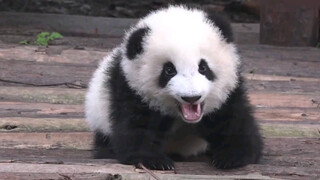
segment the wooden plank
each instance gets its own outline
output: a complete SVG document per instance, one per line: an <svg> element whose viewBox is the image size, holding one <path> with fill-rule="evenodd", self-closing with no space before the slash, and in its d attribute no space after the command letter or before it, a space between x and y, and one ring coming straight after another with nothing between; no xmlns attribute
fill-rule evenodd
<svg viewBox="0 0 320 180"><path fill-rule="evenodd" d="M137 22L137 19L119 18L98 17L94 17L70 15L49 14L23 13L0 12L0 34L9 34L34 36L41 31L57 31L64 34L64 35L100 37L117 37L122 38L124 31L129 29L131 25ZM234 32L235 42L243 44L259 44L259 30L260 32L259 24L245 23L232 23L232 27Z"/></svg>
<svg viewBox="0 0 320 180"><path fill-rule="evenodd" d="M49 103L62 104L81 104L84 102L85 90L83 89L52 88L45 87L41 88L31 87L16 87L4 86L0 88L0 101L12 101L35 102ZM289 93L267 92L250 92L249 96L252 104L258 107L287 107L294 108L292 107L301 108L318 108L320 100L320 94L314 93Z"/></svg>
<svg viewBox="0 0 320 180"><path fill-rule="evenodd" d="M90 149L92 141L92 135L88 132L64 132L71 129L66 129L61 132L42 132L34 127L32 128L36 131L31 133L29 129L22 129L21 132L11 132L7 129L3 129L0 138L0 148L44 148L48 149L52 148L73 149L80 149L86 150ZM291 124L269 123L262 123L260 124L262 131L263 137L307 137L311 138L320 137L320 125L300 125L302 124L295 125ZM82 121L80 126L86 126L86 122ZM28 127L37 126L42 126L32 124ZM51 126L52 130L52 122L47 123ZM82 128L86 130L88 128ZM73 128L73 125L70 126Z"/></svg>
<svg viewBox="0 0 320 180"><path fill-rule="evenodd" d="M0 139L1 145L0 143L0 148L17 148L21 149L30 148L39 148L50 149L55 148L74 149L87 150L91 149L92 137L91 133L87 132L59 132L45 133L1 133Z"/></svg>
<svg viewBox="0 0 320 180"><path fill-rule="evenodd" d="M318 78L320 77L320 72L318 71L320 68L320 62L314 62L295 60L288 61L281 59L256 59L256 57L254 58L244 58L243 63L243 72L255 74L255 73L260 74L276 75L285 76L309 77Z"/></svg>
<svg viewBox="0 0 320 180"><path fill-rule="evenodd" d="M314 178L319 177L319 170L317 165L309 167L280 166L282 165L275 166L267 165L251 165L233 170L222 171L214 168L206 162L201 163L197 162L185 162L181 163L176 163L176 170L177 174L175 174L171 171L153 171L158 177L166 179L170 178L171 179L176 177L180 179L190 178L192 179L196 178L207 179L216 179L214 178L222 179L226 178L237 179L267 179L271 177L279 178L296 176L300 178ZM43 173L53 174L54 173L71 175L74 174L85 174L95 172L102 174L120 174L126 178L124 179L131 179L131 177L126 175L128 173L138 175L147 175L144 170L136 169L132 166L110 163L102 165L82 164L40 164L18 163L1 163L0 173L30 173L34 174ZM133 176L134 178L141 177L144 179L143 176ZM262 173L265 176L261 176Z"/></svg>
<svg viewBox="0 0 320 180"><path fill-rule="evenodd" d="M255 108L254 111L254 116L261 122L283 122L299 124L320 124L320 109L318 108L281 108L275 107L277 108Z"/></svg>
<svg viewBox="0 0 320 180"><path fill-rule="evenodd" d="M0 101L0 117L10 117L41 118L83 118L84 116L84 109L83 105L63 104L59 104L39 103L17 102L6 102Z"/></svg>
<svg viewBox="0 0 320 180"><path fill-rule="evenodd" d="M123 173L119 174L115 173L115 174L104 173L98 172L100 173L84 173L80 171L79 173L31 173L19 173L15 172L7 173L0 173L0 176L6 179L21 179L25 180L26 179L50 179L50 180L73 179L85 180L88 179L98 180L111 179L117 179L121 178L130 180L131 179L136 180L134 179L148 180L153 179L152 176L144 172L128 174ZM177 175L169 174L155 174L160 179L181 180L186 179L221 180L239 180L237 179L250 180L256 179L263 180L275 180L285 179L289 178L293 180L297 179L298 180L301 178L297 172L291 172L291 176L289 173L290 171L286 170L286 171L279 175L275 173L269 177L258 173L251 173L247 175L183 175L175 174ZM317 176L309 175L305 175L305 173L301 176L307 178L312 178ZM285 168L282 167L281 170Z"/></svg>
<svg viewBox="0 0 320 180"><path fill-rule="evenodd" d="M81 131L89 131L87 124L83 118L81 119L74 119L68 118L70 119L48 118L34 118L16 117L6 118L2 117L0 120L0 132L9 132L7 131L14 132L61 132L70 131L74 132Z"/></svg>
<svg viewBox="0 0 320 180"><path fill-rule="evenodd" d="M320 162L320 156L315 156L315 154L319 153L320 147L318 138L275 138L264 138L264 142L265 146L262 160L259 164L279 165L279 163L285 163L290 165L288 166L294 166L295 164L299 166L312 166L317 164L317 162ZM46 164L50 162L54 163L56 161L62 161L58 164L77 164L86 162L88 163L97 164L113 163L117 162L113 160L113 161L101 159L100 160L92 159L91 154L91 150L68 149L62 148L54 148L50 149L38 148L0 148L0 163L7 162L41 163ZM185 162L190 162L193 158L188 158ZM204 158L201 160L210 160L205 158ZM41 161L40 162L39 157L42 157Z"/></svg>
<svg viewBox="0 0 320 180"><path fill-rule="evenodd" d="M72 44L75 46L68 46L64 45L56 46L43 47L35 46L23 46L15 44L7 45L9 44L0 44L0 60L23 60L41 62L62 62L71 63L90 64L99 60L108 53L109 49L94 47L95 48L85 47L87 46L81 48L81 44L78 44L79 48L73 49L77 44ZM292 62L301 61L316 62L320 62L320 51L316 48L306 48L290 47L290 48L270 46L260 45L239 45L238 47L240 55L245 62L247 58L251 59L255 59L257 61L265 61L267 62L273 59ZM81 41L81 36L80 38L75 40ZM106 41L105 39L101 38L102 41ZM83 40L88 42L88 39ZM98 41L98 38L93 40ZM119 43L121 40L119 37Z"/></svg>
<svg viewBox="0 0 320 180"><path fill-rule="evenodd" d="M19 173L15 172L11 173L4 172L6 173L0 173L0 175L3 179L10 180L57 180L68 180L72 179L81 180L88 180L86 179L95 180L100 180L111 179L114 177L118 177L118 176L110 174L96 173L86 173L72 174L52 173Z"/></svg>
<svg viewBox="0 0 320 180"><path fill-rule="evenodd" d="M296 132L297 136L316 136L318 133L318 128L320 131L320 113L319 109L302 109L280 108L257 108L255 111L255 116L263 125L263 129L267 131L265 136L276 136L283 131L284 135L283 136ZM37 117L33 118L21 116L22 117L1 117L0 122L0 132L56 132L54 131L63 132L73 132L80 131L80 132L89 130L85 121L84 122L84 117L78 118L62 117L64 118L55 118L48 116L44 118L42 117ZM287 123L284 127L280 124Z"/></svg>
<svg viewBox="0 0 320 180"><path fill-rule="evenodd" d="M54 63L41 62L35 63L31 61L11 60L5 60L0 62L0 80L3 85L11 83L39 86L47 86L72 85L81 87L85 87L97 66L94 62L94 64ZM319 80L320 74L320 62L294 61L268 60L268 61L252 59L246 59L244 63L244 72L252 74L253 78L257 74L261 76L260 74L271 75L292 76L290 84L286 86L289 91L288 86L293 88L299 88L299 85L294 84L299 82L294 82L296 77L301 77L318 80L311 82L304 82L304 84L310 83L313 87L314 82ZM272 64L277 64L277 66L273 66ZM61 61L58 59L54 61ZM64 59L62 61L69 61Z"/></svg>
<svg viewBox="0 0 320 180"><path fill-rule="evenodd" d="M58 88L42 87L43 88L31 87L11 87L7 86L7 87L2 86L0 89L0 100L3 101L11 101L34 102L44 103L61 104L83 104L84 101L85 91L84 89Z"/></svg>
<svg viewBox="0 0 320 180"><path fill-rule="evenodd" d="M318 48L308 47L281 47L277 46L259 45L239 45L239 50L244 62L246 58L250 58L254 59L254 57L256 61L263 61L275 59L280 60L292 62L290 61L302 61L315 62L319 62L320 60L320 53ZM273 65L275 64L270 64Z"/></svg>
<svg viewBox="0 0 320 180"><path fill-rule="evenodd" d="M260 74L246 73L242 73L245 78L250 81L262 81L279 82L297 82L295 81L302 82L309 82L320 83L320 78L312 78L304 77L286 76L268 75L264 74Z"/></svg>
<svg viewBox="0 0 320 180"><path fill-rule="evenodd" d="M49 48L56 46L62 46L71 47L79 50L83 49L98 48L97 51L105 51L109 49L111 49L118 45L122 42L122 38L116 37L97 37L75 36L68 36L64 34L63 33L64 37L63 39L52 40L54 41L49 42ZM1 26L0 29L0 47L3 48L22 46L20 44L21 41L26 41L31 43L29 44L33 44L36 39L36 35L43 31L37 30L35 31L25 30L27 35L11 34L5 33ZM250 38L250 36L248 37L242 37L242 39L246 39ZM13 29L9 29L6 31L10 31ZM28 47L32 45L27 45Z"/></svg>
<svg viewBox="0 0 320 180"><path fill-rule="evenodd" d="M74 86L85 87L89 80L93 72L96 68L96 65L69 64L65 63L61 64L55 63L37 63L25 61L20 61L13 60L9 61L0 61L0 77L1 81L8 82L16 82L22 84L26 84L40 86L50 86L67 85Z"/></svg>
<svg viewBox="0 0 320 180"><path fill-rule="evenodd" d="M43 31L55 31L59 32L63 34L74 35L82 35L112 37L120 37L124 34L124 30L129 28L133 24L137 21L136 19L120 18L96 17L83 16L75 15L51 14L24 13L23 13L1 12L0 15L0 27L14 28L16 30L10 33L19 34L23 34L25 29L37 29Z"/></svg>
<svg viewBox="0 0 320 180"><path fill-rule="evenodd" d="M21 149L13 148L0 148L0 163L7 162L12 162L39 163L43 163L43 164L56 162L56 164L61 163L65 164L76 163L81 163L85 162L87 163L91 163L91 160L93 161L92 163L101 164L110 163L109 161L103 160L99 160L93 159L92 152L92 150L67 149L57 148L48 149L40 148L19 148ZM42 158L41 160L38 158Z"/></svg>
<svg viewBox="0 0 320 180"><path fill-rule="evenodd" d="M6 133L7 132L13 133L28 132L45 132L43 133L52 132L78 132L89 131L87 124L83 119L68 119L46 118L31 118L16 117L12 118L0 118L0 132ZM272 114L268 116L270 116L274 118L279 122L271 124L269 119L263 119L263 122L259 123L262 129L262 132L265 137L320 137L320 127L319 118L315 121L309 121L309 123L302 121L298 124L287 123L294 120L287 120L284 123ZM25 136L35 137L40 137L44 135L40 133L41 134L28 134ZM20 140L12 137L10 144L13 140L19 143ZM13 136L16 134L8 134L8 136ZM257 118L261 120L259 116ZM37 144L34 145L37 146Z"/></svg>
<svg viewBox="0 0 320 180"><path fill-rule="evenodd" d="M261 123L260 126L262 130L262 133L264 137L306 137L314 138L312 137L319 137L320 139L320 125L315 125L295 124L284 124L278 123L274 124L266 123Z"/></svg>
<svg viewBox="0 0 320 180"><path fill-rule="evenodd" d="M75 49L69 46L53 46L45 47L33 46L29 46L9 45L8 47L4 47L0 48L0 60L12 61L13 60L22 61L41 62L45 62L52 63L50 62L62 63L85 64L98 64L100 60L110 52L105 51L91 50L89 48L83 49Z"/></svg>
<svg viewBox="0 0 320 180"><path fill-rule="evenodd" d="M69 118L80 118L84 119L84 109L83 105L58 104L38 103L16 102L4 102L0 101L0 117L3 118L17 117L32 118L51 118L51 120L58 118L60 119ZM260 121L264 122L268 121L275 122L296 122L308 124L309 123L313 124L320 123L320 108L278 108L280 107L272 108L259 108L259 107L254 110L255 115Z"/></svg>
<svg viewBox="0 0 320 180"><path fill-rule="evenodd" d="M308 178L314 179L319 176L320 166L320 157L319 155L320 149L318 138L265 138L265 147L262 160L258 165L251 165L241 168L225 171L218 170L210 166L208 162L176 162L176 170L178 174L219 175L245 175L254 172L267 176L291 179L295 177L298 179ZM41 173L69 173L74 174L83 173L86 166L101 168L119 167L116 161L83 159L77 153L81 155L85 152L83 151L70 151L69 153L65 153L60 149L52 149L41 151L38 149L30 149L32 150L21 149L21 151L17 151L17 149L0 149L0 173L30 173L35 174L40 173L36 170L41 170ZM141 172L141 170L137 170L131 166L119 165L132 173ZM95 172L103 173L106 171L100 169L95 171L92 168L90 173ZM123 173L121 169L117 169L117 173ZM59 150L59 153L52 153L52 151L56 151ZM85 158L89 158L88 154L85 153ZM154 173L164 173L159 170ZM23 153L16 156L15 153ZM50 151L47 155L46 151ZM66 171L71 168L71 170L67 172ZM165 173L173 173L168 171ZM60 171L60 168L65 170Z"/></svg>
<svg viewBox="0 0 320 180"><path fill-rule="evenodd" d="M246 86L249 91L252 92L265 92L263 91L272 92L280 92L299 93L309 93L320 94L320 88L319 84L320 82L315 82L295 81L294 79L290 81L262 81L250 80L246 82Z"/></svg>
<svg viewBox="0 0 320 180"><path fill-rule="evenodd" d="M0 49L0 64L1 69L0 77L2 84L7 83L14 82L37 85L63 85L68 83L72 83L86 85L90 77L98 62L107 54L106 50L96 50L92 49L82 50L74 50L67 46L51 46L48 48L41 48L33 46L13 46ZM272 81L289 79L288 84L284 86L287 89L294 89L306 84L305 82L311 82L310 86L316 89L315 82L319 82L320 76L318 69L320 69L320 52L313 49L301 48L292 48L281 49L285 52L280 51L273 47L255 46L240 46L240 52L243 57L245 77L255 80L272 79L272 76L277 75ZM308 58L305 58L306 54L308 54ZM304 81L302 85L300 81Z"/></svg>
<svg viewBox="0 0 320 180"><path fill-rule="evenodd" d="M259 107L282 108L280 107L295 108L319 108L319 106L318 102L320 102L320 94L314 94L310 93L310 94L305 93L297 94L299 93L293 94L295 93L285 93L265 92L259 92L253 93L253 92L249 94L249 98L254 106Z"/></svg>
<svg viewBox="0 0 320 180"><path fill-rule="evenodd" d="M93 177L95 180L99 174L105 175L103 179L109 179L110 175L114 177L115 174L120 174L115 177L123 179L133 180L138 179L144 180L148 180L153 177L144 171L140 170L136 170L131 167L121 167L124 165L112 164L107 164L103 166L69 165L56 165L52 164L48 165L42 164L25 164L5 163L7 164L2 164L4 168L0 168L0 175L10 178L15 177L13 178L20 177L23 175L31 174L31 178L39 177L40 173L42 174L42 179L45 175L46 178L55 178L53 179L64 177L62 178L72 179L76 178L83 174L80 178L85 177L83 178ZM277 178L272 178L268 176L264 176L258 173L251 173L244 175L204 175L182 174L175 174L163 171L159 171L154 174L160 179L166 179L175 180L192 179L215 180L231 180L242 179L246 180L250 179L273 180L277 180ZM98 176L99 180L102 176ZM312 174L307 177L312 177Z"/></svg>
<svg viewBox="0 0 320 180"><path fill-rule="evenodd" d="M320 94L320 88L319 84L320 82L320 78L297 77L295 76L286 76L268 75L244 73L243 74L247 81L246 82L246 87L247 87L249 91L255 92L260 91L272 91L281 92L302 93L313 93Z"/></svg>

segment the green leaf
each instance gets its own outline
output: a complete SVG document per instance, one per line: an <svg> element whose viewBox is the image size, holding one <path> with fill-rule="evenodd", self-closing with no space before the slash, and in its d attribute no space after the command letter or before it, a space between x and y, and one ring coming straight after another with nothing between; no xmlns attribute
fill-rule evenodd
<svg viewBox="0 0 320 180"><path fill-rule="evenodd" d="M55 32L54 32L50 34L48 38L50 40L60 39L64 37L59 33Z"/></svg>
<svg viewBox="0 0 320 180"><path fill-rule="evenodd" d="M19 44L24 45L29 45L31 43L29 41L25 40L21 41L20 40Z"/></svg>
<svg viewBox="0 0 320 180"><path fill-rule="evenodd" d="M37 37L36 44L44 46L48 46L49 42L56 39L60 39L64 37L59 33L55 32L51 33L47 32L41 32L41 33L37 35Z"/></svg>
<svg viewBox="0 0 320 180"><path fill-rule="evenodd" d="M48 32L41 32L41 33L37 35L37 39L42 38L47 38L48 35L49 37L50 33Z"/></svg>
<svg viewBox="0 0 320 180"><path fill-rule="evenodd" d="M48 32L41 32L41 33L37 35L37 37L36 44L46 46L48 45L48 36L51 34Z"/></svg>

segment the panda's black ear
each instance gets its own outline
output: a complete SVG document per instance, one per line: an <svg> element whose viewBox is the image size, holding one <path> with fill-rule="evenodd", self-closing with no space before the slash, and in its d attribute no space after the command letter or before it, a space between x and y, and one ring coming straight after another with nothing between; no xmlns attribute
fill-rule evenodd
<svg viewBox="0 0 320 180"><path fill-rule="evenodd" d="M221 30L223 36L228 43L233 41L233 34L229 19L224 15L216 13L211 13L209 14L208 15L208 19Z"/></svg>
<svg viewBox="0 0 320 180"><path fill-rule="evenodd" d="M129 60L133 60L135 57L143 52L143 42L144 38L150 30L150 28L146 27L142 28L140 28L131 33L131 34L128 39L128 41L126 45L126 54Z"/></svg>

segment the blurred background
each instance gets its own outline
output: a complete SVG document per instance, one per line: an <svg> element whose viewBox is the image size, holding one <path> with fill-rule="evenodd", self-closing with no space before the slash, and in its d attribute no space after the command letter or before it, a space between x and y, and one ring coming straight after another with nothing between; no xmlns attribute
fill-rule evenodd
<svg viewBox="0 0 320 180"><path fill-rule="evenodd" d="M169 4L184 4L193 7L201 8L210 11L225 11L233 22L259 22L259 0L203 0L199 1L195 0L188 0L184 1L180 0L152 0L148 1L134 0L129 1L123 0L47 0L0 0L0 11L28 12L47 13L68 14L92 16L114 17L133 18L139 18L144 16L151 11L168 5Z"/></svg>

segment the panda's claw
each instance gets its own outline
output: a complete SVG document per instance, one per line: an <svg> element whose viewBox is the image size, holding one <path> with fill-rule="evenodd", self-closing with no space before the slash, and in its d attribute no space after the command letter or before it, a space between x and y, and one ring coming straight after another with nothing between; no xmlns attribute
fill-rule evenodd
<svg viewBox="0 0 320 180"><path fill-rule="evenodd" d="M146 168L152 170L171 170L174 166L174 162L164 154L160 153L153 153L147 152L149 153L143 152L138 153L132 154L122 161L122 163L127 164L132 164L139 168L144 168L139 164L141 164Z"/></svg>

